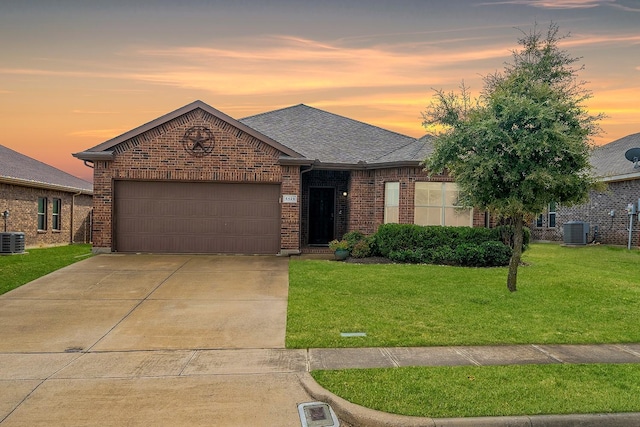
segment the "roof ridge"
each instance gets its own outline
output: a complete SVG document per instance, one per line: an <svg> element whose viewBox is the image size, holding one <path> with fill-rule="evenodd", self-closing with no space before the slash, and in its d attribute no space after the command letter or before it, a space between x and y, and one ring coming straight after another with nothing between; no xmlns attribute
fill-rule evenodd
<svg viewBox="0 0 640 427"><path fill-rule="evenodd" d="M330 115L344 119L352 122L361 124L371 128L375 128L386 132L407 138L413 138L413 137L394 131L359 120L348 117L312 106L302 103L257 114L240 119L240 121L252 119L266 115L283 111L299 107L303 107L322 113Z"/></svg>
<svg viewBox="0 0 640 427"><path fill-rule="evenodd" d="M379 129L389 133L395 134L404 137L409 138L413 138L413 137L394 131L378 126L359 120L348 117L335 113L329 111L323 110L319 108L305 105L306 107L328 114L342 118L352 122L359 123L367 126L373 128ZM300 104L303 105L305 104Z"/></svg>
<svg viewBox="0 0 640 427"><path fill-rule="evenodd" d="M426 134L419 138L416 138L404 145L400 147L395 148L376 158L373 160L379 160L390 155L391 154L397 152L406 148L413 144L414 144L418 143L416 149L412 152L412 156L418 153L420 149L421 140L426 137L432 135L428 134ZM425 139L424 143L426 144L427 140Z"/></svg>

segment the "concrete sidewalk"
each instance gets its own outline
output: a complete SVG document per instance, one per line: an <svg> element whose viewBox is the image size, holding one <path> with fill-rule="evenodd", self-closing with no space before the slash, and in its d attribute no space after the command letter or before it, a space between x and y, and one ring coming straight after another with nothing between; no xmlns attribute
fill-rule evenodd
<svg viewBox="0 0 640 427"><path fill-rule="evenodd" d="M318 370L423 366L496 365L572 363L640 363L640 344L599 344L597 345L515 345L481 346L428 347L354 348L328 349L309 349L308 355L310 370Z"/></svg>

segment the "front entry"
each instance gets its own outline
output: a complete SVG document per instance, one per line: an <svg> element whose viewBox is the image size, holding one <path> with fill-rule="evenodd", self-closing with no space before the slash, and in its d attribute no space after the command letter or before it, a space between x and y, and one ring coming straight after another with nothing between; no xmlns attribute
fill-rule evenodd
<svg viewBox="0 0 640 427"><path fill-rule="evenodd" d="M335 188L320 187L322 188L310 188L309 197L309 244L314 245L325 244L334 239L335 203Z"/></svg>

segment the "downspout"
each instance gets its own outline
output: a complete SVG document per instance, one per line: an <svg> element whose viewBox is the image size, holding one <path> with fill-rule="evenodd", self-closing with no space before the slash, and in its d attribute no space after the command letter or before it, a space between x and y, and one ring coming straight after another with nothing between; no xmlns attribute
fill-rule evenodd
<svg viewBox="0 0 640 427"><path fill-rule="evenodd" d="M76 196L82 195L82 191L81 191L76 194L72 194L72 200L70 218L70 244L73 244L74 242L73 236L74 232L74 218L75 204L75 200Z"/></svg>

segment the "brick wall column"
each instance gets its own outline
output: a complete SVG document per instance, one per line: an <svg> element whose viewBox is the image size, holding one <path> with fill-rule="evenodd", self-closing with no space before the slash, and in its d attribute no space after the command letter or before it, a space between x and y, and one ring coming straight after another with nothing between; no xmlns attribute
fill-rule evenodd
<svg viewBox="0 0 640 427"><path fill-rule="evenodd" d="M93 216L92 231L94 252L111 252L112 248L112 228L113 200L112 189L111 162L96 161L94 165L94 175Z"/></svg>
<svg viewBox="0 0 640 427"><path fill-rule="evenodd" d="M281 203L281 254L287 254L298 253L300 250L300 209L302 200L301 187L300 167L296 166L282 166ZM297 196L297 203L283 203L282 195L293 195Z"/></svg>

